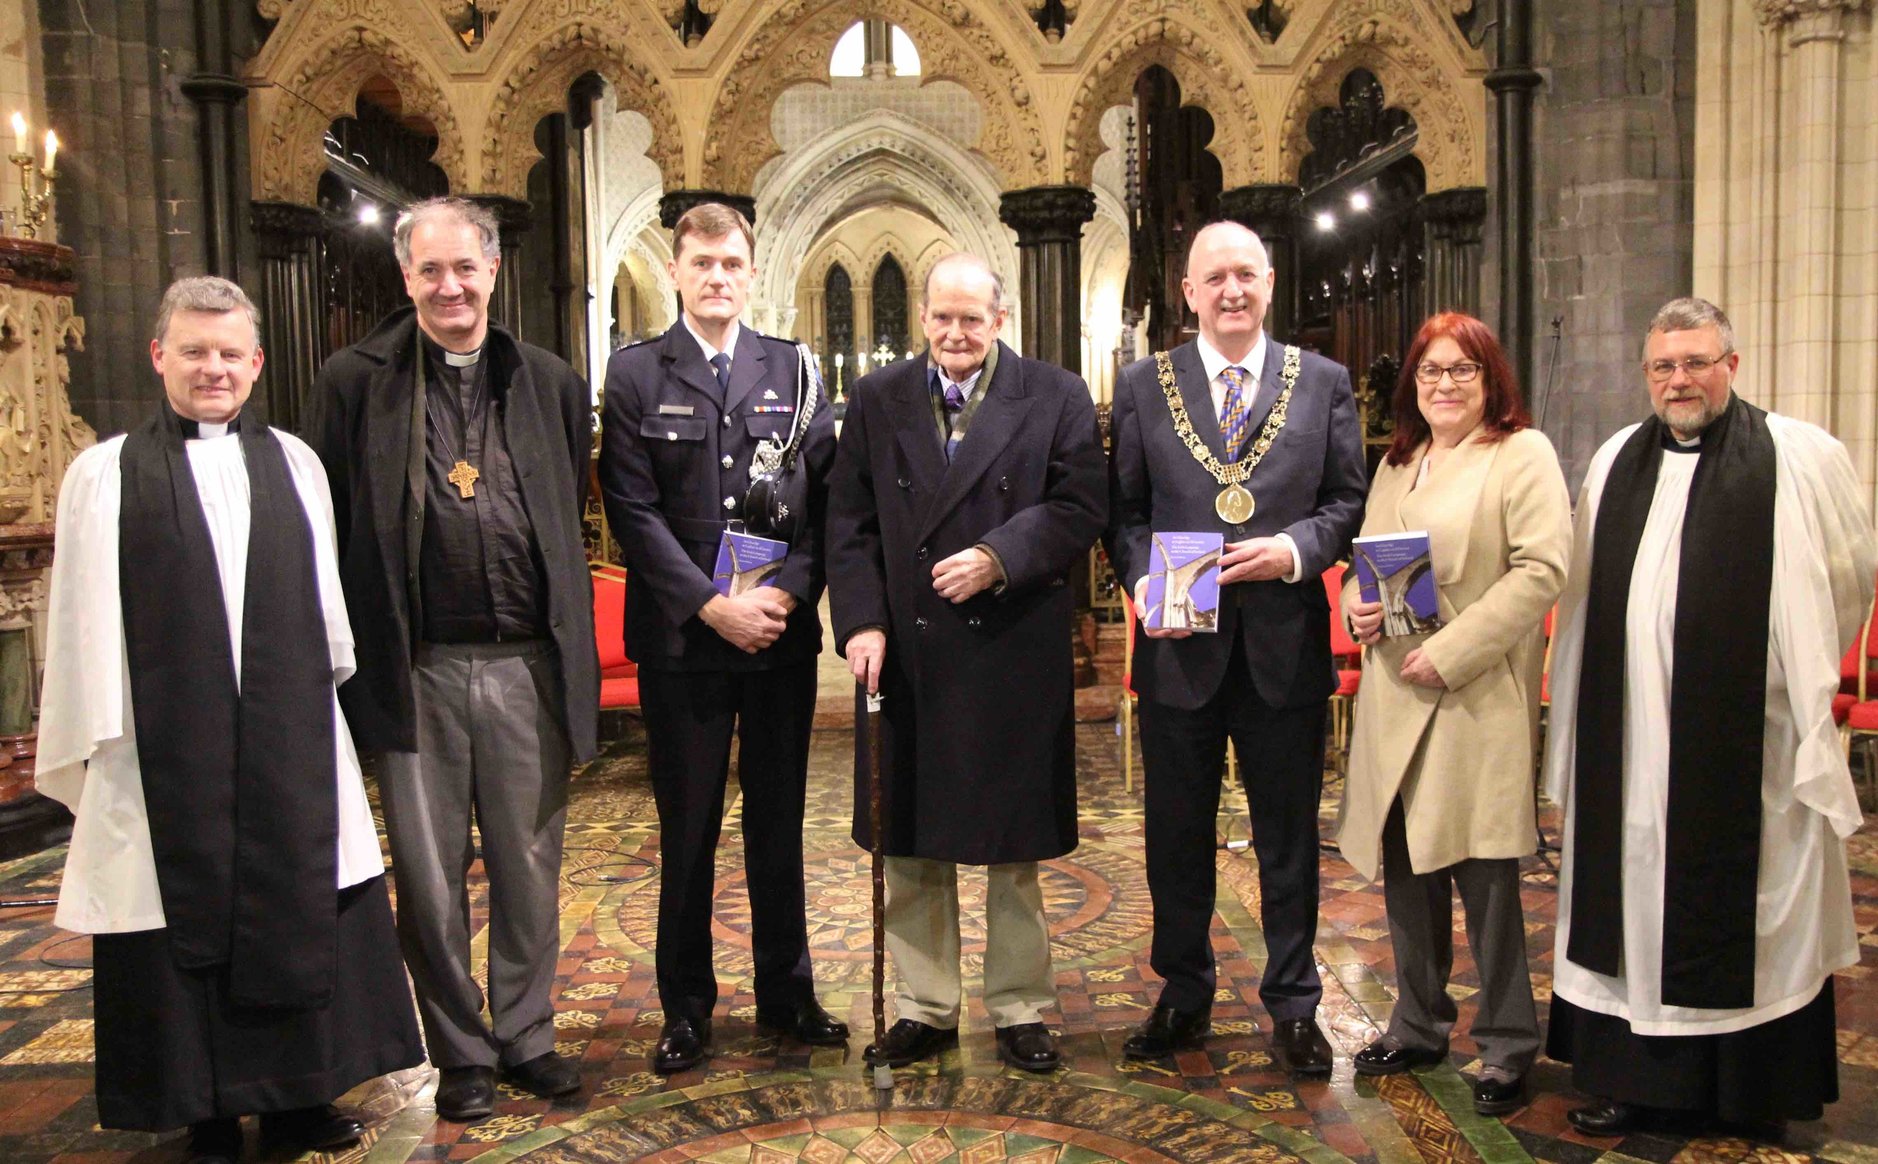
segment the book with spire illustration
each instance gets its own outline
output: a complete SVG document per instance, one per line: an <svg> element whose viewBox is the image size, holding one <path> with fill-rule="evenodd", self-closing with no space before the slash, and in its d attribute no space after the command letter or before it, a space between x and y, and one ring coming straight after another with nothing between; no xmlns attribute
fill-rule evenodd
<svg viewBox="0 0 1878 1164"><path fill-rule="evenodd" d="M1364 601L1383 603L1382 635L1397 636L1431 633L1445 625L1440 613L1427 531L1412 531L1354 538L1351 561L1356 572L1360 595Z"/></svg>
<svg viewBox="0 0 1878 1164"><path fill-rule="evenodd" d="M733 597L770 582L783 569L783 560L790 548L787 542L727 529L722 537L713 575L713 582L720 595Z"/></svg>
<svg viewBox="0 0 1878 1164"><path fill-rule="evenodd" d="M1153 533L1150 554L1150 571L1145 591L1145 626L1154 629L1177 629L1198 632L1218 631L1219 575L1223 543L1222 535L1199 532Z"/></svg>

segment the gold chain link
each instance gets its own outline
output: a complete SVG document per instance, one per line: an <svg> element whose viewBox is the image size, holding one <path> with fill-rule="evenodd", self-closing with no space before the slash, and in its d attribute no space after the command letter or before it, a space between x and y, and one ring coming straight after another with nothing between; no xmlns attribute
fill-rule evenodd
<svg viewBox="0 0 1878 1164"><path fill-rule="evenodd" d="M1283 388L1252 447L1251 454L1232 464L1222 464L1204 444L1194 428L1179 391L1169 352L1155 352L1159 384L1166 398L1176 432L1196 461L1222 485L1240 484L1249 478L1287 421L1288 404L1300 373L1300 350L1293 344L1284 347L1281 377Z"/></svg>

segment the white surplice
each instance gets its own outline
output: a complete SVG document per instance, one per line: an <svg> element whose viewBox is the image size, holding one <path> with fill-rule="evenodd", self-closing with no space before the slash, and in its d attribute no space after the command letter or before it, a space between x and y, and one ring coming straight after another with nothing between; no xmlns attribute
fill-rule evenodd
<svg viewBox="0 0 1878 1164"><path fill-rule="evenodd" d="M1843 839L1863 822L1830 708L1840 680L1839 661L1870 607L1874 577L1874 539L1861 485L1845 448L1829 434L1807 423L1768 414L1777 467L1762 782L1762 825L1757 897L1754 1006L1730 1010L1664 1005L1661 990L1670 703L1679 550L1689 489L1701 453L1665 452L1631 578L1626 617L1623 758L1623 974L1597 974L1569 961L1574 807L1568 795L1575 762L1575 727L1595 519L1611 463L1638 426L1624 429L1599 449L1587 473L1575 518L1574 556L1557 620L1545 778L1547 794L1565 807L1554 964L1554 992L1579 1007L1625 1019L1637 1035L1705 1035L1735 1032L1791 1014L1813 999L1828 975L1859 960ZM1726 588L1731 580L1717 577L1704 584ZM1679 680L1700 685L1704 677L1684 674Z"/></svg>
<svg viewBox="0 0 1878 1164"><path fill-rule="evenodd" d="M59 499L36 773L38 791L67 804L76 818L54 923L75 932L110 933L156 929L165 926L138 758L119 581L120 458L125 438L120 436L82 452L66 473ZM326 475L315 454L299 439L274 429L314 537L314 557L327 641L307 648L328 650L332 664L338 822L336 890L382 875L383 863L354 748L337 700L336 686L354 671L354 645L339 579L332 511ZM236 669L239 675L250 508L249 482L238 436L227 434L185 443L216 557ZM178 587L207 580L175 579Z"/></svg>

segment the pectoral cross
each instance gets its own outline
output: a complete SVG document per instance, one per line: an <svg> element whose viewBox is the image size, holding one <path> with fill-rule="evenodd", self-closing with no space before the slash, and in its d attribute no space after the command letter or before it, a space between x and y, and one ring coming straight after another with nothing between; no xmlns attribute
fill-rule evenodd
<svg viewBox="0 0 1878 1164"><path fill-rule="evenodd" d="M473 498L475 493L474 484L480 477L480 472L466 461L458 459L445 479L458 487L462 498Z"/></svg>

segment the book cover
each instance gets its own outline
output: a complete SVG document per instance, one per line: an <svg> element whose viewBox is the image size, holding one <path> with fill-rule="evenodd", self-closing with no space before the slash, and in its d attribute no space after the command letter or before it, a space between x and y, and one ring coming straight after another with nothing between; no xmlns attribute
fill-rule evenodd
<svg viewBox="0 0 1878 1164"><path fill-rule="evenodd" d="M780 573L789 547L787 542L726 529L722 536L712 581L720 595L733 597L767 583Z"/></svg>
<svg viewBox="0 0 1878 1164"><path fill-rule="evenodd" d="M1442 627L1427 531L1409 531L1397 534L1373 535L1353 539L1352 560L1363 601L1383 603L1382 635L1393 636L1429 633Z"/></svg>
<svg viewBox="0 0 1878 1164"><path fill-rule="evenodd" d="M1145 591L1145 626L1155 629L1176 629L1208 633L1218 631L1220 559L1224 548L1221 534L1200 532L1153 533L1150 551L1150 571Z"/></svg>

